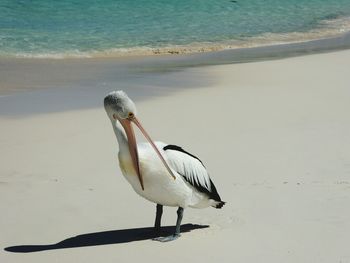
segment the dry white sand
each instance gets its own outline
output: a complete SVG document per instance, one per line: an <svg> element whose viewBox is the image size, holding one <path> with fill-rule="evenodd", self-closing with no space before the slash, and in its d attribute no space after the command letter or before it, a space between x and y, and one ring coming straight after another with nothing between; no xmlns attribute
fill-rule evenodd
<svg viewBox="0 0 350 263"><path fill-rule="evenodd" d="M212 79L209 87L188 89L174 94L138 102L139 118L154 139L179 145L199 156L206 165L226 205L223 209L185 210L183 224L197 224L210 227L184 232L179 240L168 243L151 242L140 228L153 226L155 205L137 196L122 176L117 163L117 142L103 108L61 112L22 117L1 117L0 156L0 262L196 262L350 262L350 82L349 78L350 50L332 53L307 56L274 61L196 68L187 70L185 74ZM174 225L176 218L176 208L164 208L163 225ZM9 246L12 251L26 250L31 253L16 253L5 251Z"/></svg>

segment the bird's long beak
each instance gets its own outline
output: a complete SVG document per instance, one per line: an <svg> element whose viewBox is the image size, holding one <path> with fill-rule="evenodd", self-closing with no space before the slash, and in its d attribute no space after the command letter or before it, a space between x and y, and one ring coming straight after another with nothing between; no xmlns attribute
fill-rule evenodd
<svg viewBox="0 0 350 263"><path fill-rule="evenodd" d="M172 171L168 165L160 152L146 131L142 126L135 116L131 117L133 118L123 119L118 119L122 125L126 133L128 140L129 151L132 159L133 166L136 172L140 182L143 191L144 189L144 184L142 175L140 169L136 140L134 131L132 125L131 127L131 122L132 122L139 128L142 133L152 146L159 157L170 174L173 178L175 180L176 178Z"/></svg>
<svg viewBox="0 0 350 263"><path fill-rule="evenodd" d="M142 175L140 171L139 160L136 140L133 128L131 125L131 121L128 119L119 119L119 120L123 127L126 133L128 141L129 150L132 161L133 166L139 179L142 189L143 191L144 189L144 184Z"/></svg>

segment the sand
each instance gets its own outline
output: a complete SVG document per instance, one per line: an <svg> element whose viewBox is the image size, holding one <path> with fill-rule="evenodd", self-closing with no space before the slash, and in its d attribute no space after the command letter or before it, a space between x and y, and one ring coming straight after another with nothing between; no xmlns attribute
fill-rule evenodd
<svg viewBox="0 0 350 263"><path fill-rule="evenodd" d="M38 112L44 90L20 94L12 109L28 109L1 114L0 161L0 262L240 262L350 262L350 117L350 83L349 78L350 50L253 63L190 68L175 74L162 75L164 85L169 76L172 80L183 77L183 89L175 90L166 86L168 92L137 99L139 118L154 139L180 145L201 158L227 205L221 210L211 208L199 210L186 209L183 222L185 232L177 241L166 243L151 241L148 227L153 225L156 206L136 195L121 174L117 161L118 145L102 105L103 96L95 96L96 102L79 108L65 107ZM176 208L165 208L162 225L171 226L175 224ZM59 104L69 103L69 89L62 89ZM127 87L126 91L136 95L138 91ZM16 94L0 100L16 99ZM207 83L201 88L198 79Z"/></svg>

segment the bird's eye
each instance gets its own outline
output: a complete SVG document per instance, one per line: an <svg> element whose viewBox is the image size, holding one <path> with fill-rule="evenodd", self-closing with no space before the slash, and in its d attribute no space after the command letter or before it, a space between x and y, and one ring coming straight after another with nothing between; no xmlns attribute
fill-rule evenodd
<svg viewBox="0 0 350 263"><path fill-rule="evenodd" d="M133 118L134 116L135 115L131 112L129 112L128 115L129 118Z"/></svg>

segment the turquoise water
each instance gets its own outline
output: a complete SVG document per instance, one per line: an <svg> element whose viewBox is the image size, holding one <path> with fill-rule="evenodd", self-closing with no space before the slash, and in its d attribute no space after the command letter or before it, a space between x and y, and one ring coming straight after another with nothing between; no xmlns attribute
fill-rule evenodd
<svg viewBox="0 0 350 263"><path fill-rule="evenodd" d="M54 57L58 56L111 56L120 54L157 53L176 53L223 49L245 46L257 46L272 43L290 42L324 37L345 32L350 30L350 0L236 0L94 0L0 0L0 56Z"/></svg>

